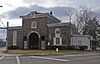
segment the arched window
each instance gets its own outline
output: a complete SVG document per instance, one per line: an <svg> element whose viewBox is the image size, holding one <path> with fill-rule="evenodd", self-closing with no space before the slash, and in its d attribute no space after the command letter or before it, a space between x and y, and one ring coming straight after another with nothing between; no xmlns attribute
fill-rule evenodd
<svg viewBox="0 0 100 64"><path fill-rule="evenodd" d="M55 34L60 34L60 29L58 28L55 29Z"/></svg>
<svg viewBox="0 0 100 64"><path fill-rule="evenodd" d="M62 45L62 37L60 37L61 32L59 28L56 28L55 30L55 34L54 41L53 45Z"/></svg>
<svg viewBox="0 0 100 64"><path fill-rule="evenodd" d="M36 28L36 21L32 21L31 24L31 28Z"/></svg>

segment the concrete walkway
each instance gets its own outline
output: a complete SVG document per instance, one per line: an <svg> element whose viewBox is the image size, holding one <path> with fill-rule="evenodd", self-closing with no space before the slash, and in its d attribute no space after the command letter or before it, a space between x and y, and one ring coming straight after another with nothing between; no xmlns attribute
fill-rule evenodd
<svg viewBox="0 0 100 64"><path fill-rule="evenodd" d="M21 56L23 54L6 54L2 52L4 51L0 51L0 56Z"/></svg>
<svg viewBox="0 0 100 64"><path fill-rule="evenodd" d="M6 47L0 47L0 51L5 51L6 49Z"/></svg>
<svg viewBox="0 0 100 64"><path fill-rule="evenodd" d="M0 47L0 56L19 56L23 54L4 54L3 51L6 51L6 47Z"/></svg>

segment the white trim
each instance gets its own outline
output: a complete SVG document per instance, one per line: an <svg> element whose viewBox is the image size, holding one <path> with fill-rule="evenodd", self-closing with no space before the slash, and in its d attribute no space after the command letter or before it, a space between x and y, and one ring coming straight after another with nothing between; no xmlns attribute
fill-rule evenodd
<svg viewBox="0 0 100 64"><path fill-rule="evenodd" d="M1 58L0 56L0 60L1 60L6 56L2 56Z"/></svg>
<svg viewBox="0 0 100 64"><path fill-rule="evenodd" d="M60 45L62 45L62 38L60 36Z"/></svg>
<svg viewBox="0 0 100 64"><path fill-rule="evenodd" d="M58 19L59 19L52 15L52 17L49 16L47 16L49 18L55 21L55 22L61 22L61 20ZM52 18L53 17L53 18ZM55 19L54 18L55 18Z"/></svg>
<svg viewBox="0 0 100 64"><path fill-rule="evenodd" d="M16 56L17 62L17 64L21 64L20 60L18 56Z"/></svg>
<svg viewBox="0 0 100 64"><path fill-rule="evenodd" d="M17 44L17 31L13 31L13 46L16 46Z"/></svg>
<svg viewBox="0 0 100 64"><path fill-rule="evenodd" d="M60 30L61 29L57 28L55 30L55 37L59 38L60 36ZM59 33L56 32L59 31Z"/></svg>
<svg viewBox="0 0 100 64"><path fill-rule="evenodd" d="M71 60L61 59L53 58L43 57L35 56L31 56L29 57L36 58L43 59L52 60L61 61L64 62L69 61Z"/></svg>
<svg viewBox="0 0 100 64"><path fill-rule="evenodd" d="M56 43L56 38L58 38L58 37L54 37L53 40L53 45L58 45L62 45L62 37L59 37L60 41L59 40L59 44Z"/></svg>
<svg viewBox="0 0 100 64"><path fill-rule="evenodd" d="M27 38L29 38L29 36L31 33L35 33L38 34L40 40L40 34L39 33L35 31L31 31L28 35Z"/></svg>
<svg viewBox="0 0 100 64"><path fill-rule="evenodd" d="M53 23L51 24L47 24L48 27L52 27L59 26L69 26L69 23Z"/></svg>
<svg viewBox="0 0 100 64"><path fill-rule="evenodd" d="M41 45L40 42L40 34L38 32L34 31L33 31L29 33L27 37L27 42L29 42L29 37L31 33L36 33L39 37L39 47ZM27 43L27 44L29 48L29 43Z"/></svg>
<svg viewBox="0 0 100 64"><path fill-rule="evenodd" d="M58 34L56 33L58 30L60 34L60 30L61 29L57 28L55 30L55 34Z"/></svg>
<svg viewBox="0 0 100 64"><path fill-rule="evenodd" d="M24 49L28 49L27 42L28 41L24 41Z"/></svg>

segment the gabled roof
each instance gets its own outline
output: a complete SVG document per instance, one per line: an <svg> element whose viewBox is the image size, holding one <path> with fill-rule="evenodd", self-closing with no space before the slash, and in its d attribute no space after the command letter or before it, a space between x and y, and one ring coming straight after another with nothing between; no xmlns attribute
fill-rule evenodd
<svg viewBox="0 0 100 64"><path fill-rule="evenodd" d="M51 19L52 19L57 22L61 22L61 20L60 20L51 14L49 13L39 13L35 11L32 12L31 11L28 15L20 16L20 17L24 19L34 18L47 17Z"/></svg>

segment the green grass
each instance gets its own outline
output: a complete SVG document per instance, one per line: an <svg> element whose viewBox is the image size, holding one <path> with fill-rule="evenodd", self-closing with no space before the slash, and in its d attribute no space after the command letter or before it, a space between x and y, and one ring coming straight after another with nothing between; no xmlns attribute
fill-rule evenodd
<svg viewBox="0 0 100 64"><path fill-rule="evenodd" d="M8 51L4 53L9 54L17 54L30 55L58 55L71 54L79 54L80 52L81 51L73 50L59 50L58 52L54 50L8 50Z"/></svg>

